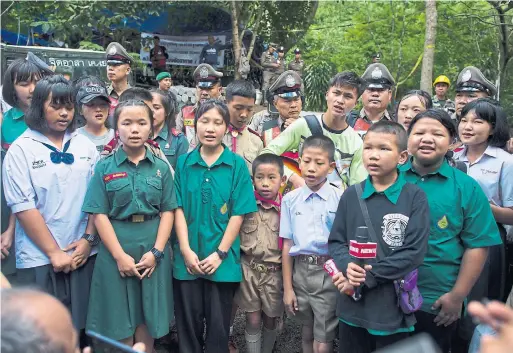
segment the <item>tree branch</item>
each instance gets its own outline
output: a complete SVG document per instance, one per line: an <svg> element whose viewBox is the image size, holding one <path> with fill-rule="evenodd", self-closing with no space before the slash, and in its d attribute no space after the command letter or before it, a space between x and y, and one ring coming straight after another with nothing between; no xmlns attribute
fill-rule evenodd
<svg viewBox="0 0 513 353"><path fill-rule="evenodd" d="M3 16L15 3L15 1L12 1L10 5L6 8L7 9L3 11L0 15L1 16Z"/></svg>

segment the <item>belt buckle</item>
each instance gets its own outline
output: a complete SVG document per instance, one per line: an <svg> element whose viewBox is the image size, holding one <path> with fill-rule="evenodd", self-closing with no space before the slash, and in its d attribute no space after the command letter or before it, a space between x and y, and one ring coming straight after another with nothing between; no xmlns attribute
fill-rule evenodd
<svg viewBox="0 0 513 353"><path fill-rule="evenodd" d="M132 215L132 222L137 223L145 222L144 221L144 215Z"/></svg>
<svg viewBox="0 0 513 353"><path fill-rule="evenodd" d="M267 273L267 267L265 265L261 264L255 264L255 268L257 272L263 273Z"/></svg>
<svg viewBox="0 0 513 353"><path fill-rule="evenodd" d="M315 264L317 263L316 258L312 255L308 255L308 263L311 264Z"/></svg>

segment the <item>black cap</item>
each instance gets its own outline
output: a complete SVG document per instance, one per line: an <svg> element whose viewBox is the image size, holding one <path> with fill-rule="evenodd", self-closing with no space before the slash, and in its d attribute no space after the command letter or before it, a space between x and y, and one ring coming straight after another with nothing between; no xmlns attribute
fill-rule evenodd
<svg viewBox="0 0 513 353"><path fill-rule="evenodd" d="M298 48L297 47L294 51L294 54L301 54L301 50Z"/></svg>
<svg viewBox="0 0 513 353"><path fill-rule="evenodd" d="M96 98L101 98L110 103L108 95L105 88L101 86L97 85L90 85L88 86L84 86L80 88L77 94L76 100L78 104L85 104L90 102Z"/></svg>
<svg viewBox="0 0 513 353"><path fill-rule="evenodd" d="M280 48L279 46L278 52L284 52L284 48L282 45Z"/></svg>

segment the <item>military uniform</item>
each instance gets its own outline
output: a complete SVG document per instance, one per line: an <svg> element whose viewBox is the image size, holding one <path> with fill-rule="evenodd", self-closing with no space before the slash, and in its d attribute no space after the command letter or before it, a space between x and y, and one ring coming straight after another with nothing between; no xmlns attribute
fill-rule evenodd
<svg viewBox="0 0 513 353"><path fill-rule="evenodd" d="M107 66L115 66L128 64L129 66L134 61L131 57L121 44L115 42L111 42L108 46L106 50L106 54ZM107 87L107 92L109 96L110 104L110 108L109 115L111 121L112 119L114 110L118 104L119 98L123 92L116 92L111 84ZM131 87L128 83L127 89Z"/></svg>
<svg viewBox="0 0 513 353"><path fill-rule="evenodd" d="M279 66L278 67L274 69L274 74L271 80L270 84L272 85L280 75L284 72L285 72L286 68L285 58L284 57L280 58L278 55L277 61L276 61ZM280 47L278 51L279 53L283 53L284 51L284 47Z"/></svg>
<svg viewBox="0 0 513 353"><path fill-rule="evenodd" d="M452 114L455 112L455 105L453 101L449 99L441 100L435 95L432 98L433 108L442 109L446 111L447 113Z"/></svg>
<svg viewBox="0 0 513 353"><path fill-rule="evenodd" d="M302 77L305 64L303 60L301 59L298 61L294 59L294 60L289 63L288 66L288 70L292 70L297 72L300 77ZM301 54L301 52L297 47L294 52L296 54Z"/></svg>
<svg viewBox="0 0 513 353"><path fill-rule="evenodd" d="M223 142L230 150L243 158L249 170L250 174L252 174L252 164L254 160L259 154L263 147L263 143L258 133L244 125L241 129L237 129L230 124L227 132L223 138Z"/></svg>
<svg viewBox="0 0 513 353"><path fill-rule="evenodd" d="M166 162L155 156L147 149L145 157L137 166L130 162L124 150L120 148L113 154L98 162L88 188L82 211L93 214L103 214L107 215L123 250L137 262L154 247L160 223L160 213L174 210L177 206L173 178ZM152 275L141 280L134 277L121 277L115 260L104 244L100 242L100 249L98 253L92 280L89 307L87 318L87 328L96 331L113 339L118 340L133 336L138 325L146 324L151 336L155 338L161 337L168 333L173 316L173 303L171 257L168 246L163 248L164 258L157 265Z"/></svg>
<svg viewBox="0 0 513 353"><path fill-rule="evenodd" d="M199 101L193 106L184 106L177 116L176 121L176 129L184 133L190 145L190 150L194 149L197 145L196 136L194 125L195 112L200 103ZM194 79L198 88L212 88L216 83L220 83L221 76L223 78L223 73L215 70L211 65L203 63L203 64L198 65L193 74Z"/></svg>
<svg viewBox="0 0 513 353"><path fill-rule="evenodd" d="M386 66L380 63L374 63L368 66L361 78L364 82L366 89L389 89L395 85L395 81ZM373 122L367 117L364 107L354 122L352 126L355 131L359 133L362 139ZM384 119L392 120L390 115L386 109L385 109L380 119L386 118Z"/></svg>
<svg viewBox="0 0 513 353"><path fill-rule="evenodd" d="M267 91L271 85L271 81L274 75L275 69L274 64L276 64L277 60L274 55L267 50L262 55L260 60L260 64L263 68L263 82L262 86L263 100L265 102L267 98ZM276 44L270 42L270 47L276 47Z"/></svg>

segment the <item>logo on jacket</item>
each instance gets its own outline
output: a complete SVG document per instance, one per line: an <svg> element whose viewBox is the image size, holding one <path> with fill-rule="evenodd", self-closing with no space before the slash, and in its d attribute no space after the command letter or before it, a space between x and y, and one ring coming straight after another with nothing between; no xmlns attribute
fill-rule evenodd
<svg viewBox="0 0 513 353"><path fill-rule="evenodd" d="M403 245L405 236L405 230L409 221L409 217L402 214L394 213L396 214L388 214L383 217L382 234L384 241L391 247L398 247Z"/></svg>
<svg viewBox="0 0 513 353"><path fill-rule="evenodd" d="M437 223L437 224L440 229L444 229L448 227L448 221L446 216L444 215Z"/></svg>

